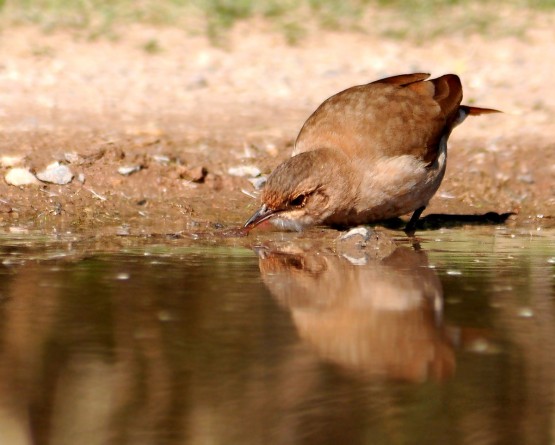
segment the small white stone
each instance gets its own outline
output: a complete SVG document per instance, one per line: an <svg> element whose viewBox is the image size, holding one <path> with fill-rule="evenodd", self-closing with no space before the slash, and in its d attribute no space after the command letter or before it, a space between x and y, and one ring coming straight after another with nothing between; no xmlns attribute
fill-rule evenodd
<svg viewBox="0 0 555 445"><path fill-rule="evenodd" d="M9 232L13 234L25 234L29 233L29 229L28 229L24 227L16 226L11 226L13 227L9 227Z"/></svg>
<svg viewBox="0 0 555 445"><path fill-rule="evenodd" d="M141 170L142 167L139 165L136 165L132 166L123 166L118 168L118 173L122 175L127 176L132 174Z"/></svg>
<svg viewBox="0 0 555 445"><path fill-rule="evenodd" d="M446 192L443 192L439 193L439 196L444 199L454 199L456 196L450 193Z"/></svg>
<svg viewBox="0 0 555 445"><path fill-rule="evenodd" d="M153 156L152 154L152 159L161 164L166 164L170 163L171 160L169 156L165 155L155 154Z"/></svg>
<svg viewBox="0 0 555 445"><path fill-rule="evenodd" d="M5 155L1 157L0 158L0 166L3 167L14 167L21 164L23 161L23 156L11 155Z"/></svg>
<svg viewBox="0 0 555 445"><path fill-rule="evenodd" d="M71 182L74 176L68 167L57 162L53 162L46 167L43 171L37 173L37 178L44 182L62 185L69 184L67 183Z"/></svg>
<svg viewBox="0 0 555 445"><path fill-rule="evenodd" d="M345 240L352 237L357 236L361 236L365 242L368 240L370 236L370 232L368 228L364 227L356 227L343 234L340 236L340 240Z"/></svg>
<svg viewBox="0 0 555 445"><path fill-rule="evenodd" d="M129 236L130 234L130 229L128 225L124 224L125 225L119 226L116 230L116 235L121 236Z"/></svg>
<svg viewBox="0 0 555 445"><path fill-rule="evenodd" d="M267 177L265 176L259 176L261 177L257 177L248 179L256 190L260 190L263 188L267 181Z"/></svg>
<svg viewBox="0 0 555 445"><path fill-rule="evenodd" d="M66 161L70 163L75 164L79 163L81 160L81 159L80 155L75 152L66 152L68 153L64 153L64 158Z"/></svg>
<svg viewBox="0 0 555 445"><path fill-rule="evenodd" d="M39 182L36 178L28 169L22 168L13 168L8 171L5 177L6 182L10 185L19 186L35 184L39 184Z"/></svg>
<svg viewBox="0 0 555 445"><path fill-rule="evenodd" d="M230 167L228 170L228 174L233 175L231 176L248 177L256 177L260 175L261 173L260 169L259 169L255 166L239 166L237 167Z"/></svg>

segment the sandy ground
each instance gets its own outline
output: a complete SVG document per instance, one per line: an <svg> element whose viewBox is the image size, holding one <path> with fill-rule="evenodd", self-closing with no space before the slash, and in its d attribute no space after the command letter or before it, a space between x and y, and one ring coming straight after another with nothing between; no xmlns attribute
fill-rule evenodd
<svg viewBox="0 0 555 445"><path fill-rule="evenodd" d="M529 29L526 38L507 37L449 36L427 42L412 43L357 33L312 32L296 46L287 45L283 37L251 22L235 27L224 48L214 47L204 36L190 36L179 30L134 26L124 31L117 40L85 40L65 32L45 34L30 28L3 30L0 40L0 152L0 225L6 230L78 231L92 229L126 234L179 233L225 229L244 222L258 204L249 194L255 191L249 179L228 174L232 167L255 166L265 175L290 154L292 144L305 118L327 97L344 88L402 72L426 71L435 76L454 71L462 77L466 103L504 110L503 114L470 118L451 135L447 177L425 213L474 214L516 212L505 224L534 230L555 226L555 88L552 80L555 55L555 25ZM5 183L12 162L38 173L54 160L68 166L76 178L67 185L38 184L18 187ZM161 50L153 54L144 49L145 41L156 39ZM118 172L119 167L135 167L139 170L127 176Z"/></svg>

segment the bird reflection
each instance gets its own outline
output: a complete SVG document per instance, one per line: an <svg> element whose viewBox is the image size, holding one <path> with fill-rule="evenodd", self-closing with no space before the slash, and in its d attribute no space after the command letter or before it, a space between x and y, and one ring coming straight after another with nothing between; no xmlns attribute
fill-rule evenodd
<svg viewBox="0 0 555 445"><path fill-rule="evenodd" d="M369 377L395 379L417 382L433 379L442 380L453 374L455 366L454 352L441 323L442 305L442 286L434 270L430 270L425 252L400 246L384 259L359 261L346 255L341 256L292 248L278 250L264 247L257 249L262 277L269 290L279 303L290 311L300 338L323 359L338 365L346 370Z"/></svg>

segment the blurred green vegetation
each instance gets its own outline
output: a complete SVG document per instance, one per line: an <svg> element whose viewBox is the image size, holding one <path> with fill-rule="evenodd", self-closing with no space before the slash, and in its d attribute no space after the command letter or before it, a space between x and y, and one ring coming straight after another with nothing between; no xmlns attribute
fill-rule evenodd
<svg viewBox="0 0 555 445"><path fill-rule="evenodd" d="M517 17L520 11L542 11L555 8L555 0L318 0L55 0L0 0L0 23L2 27L26 24L38 25L46 31L63 28L88 31L92 37L110 35L119 24L142 23L151 25L181 27L193 33L206 33L216 41L226 35L225 31L239 21L251 18L262 18L274 28L282 32L290 43L297 43L309 29L320 28L372 32L397 38L414 37L428 37L454 31L482 33L502 29L500 11L513 11ZM509 25L509 32L515 32Z"/></svg>

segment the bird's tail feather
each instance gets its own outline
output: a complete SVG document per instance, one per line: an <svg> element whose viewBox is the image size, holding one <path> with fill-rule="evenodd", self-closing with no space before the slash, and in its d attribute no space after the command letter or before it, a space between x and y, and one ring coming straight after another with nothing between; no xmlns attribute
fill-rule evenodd
<svg viewBox="0 0 555 445"><path fill-rule="evenodd" d="M460 107L466 115L478 115L496 113L501 113L502 111L494 109L487 108L473 107L474 106L461 105Z"/></svg>

